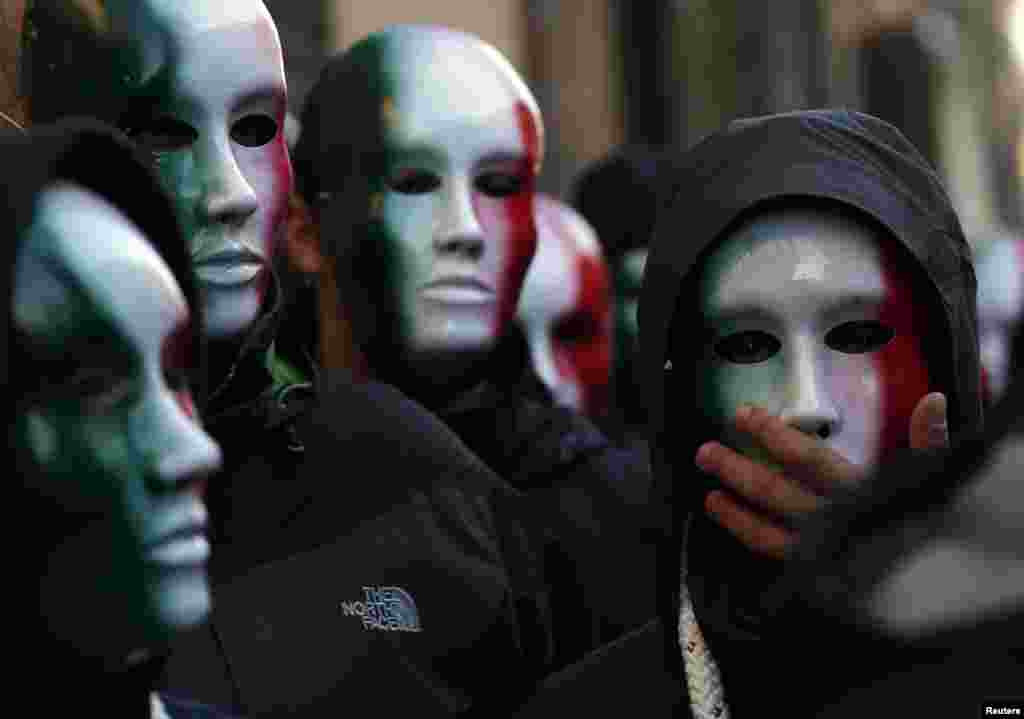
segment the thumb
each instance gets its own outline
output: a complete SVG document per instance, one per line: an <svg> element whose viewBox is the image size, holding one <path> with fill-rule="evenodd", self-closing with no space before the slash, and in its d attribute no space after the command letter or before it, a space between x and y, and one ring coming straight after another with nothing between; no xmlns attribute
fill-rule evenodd
<svg viewBox="0 0 1024 719"><path fill-rule="evenodd" d="M945 395L938 392L934 392L927 395L920 400L912 414L910 422L910 448L917 450L930 450L946 448L949 444L949 440L947 420L947 401Z"/></svg>

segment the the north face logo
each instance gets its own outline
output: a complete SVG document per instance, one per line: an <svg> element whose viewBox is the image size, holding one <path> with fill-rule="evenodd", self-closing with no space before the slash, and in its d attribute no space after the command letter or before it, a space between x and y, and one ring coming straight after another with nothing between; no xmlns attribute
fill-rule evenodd
<svg viewBox="0 0 1024 719"><path fill-rule="evenodd" d="M417 632L422 631L416 605L411 595L400 587L363 587L365 597L364 601L341 601L341 609L345 617L358 617L362 620L364 628L391 631L402 631Z"/></svg>

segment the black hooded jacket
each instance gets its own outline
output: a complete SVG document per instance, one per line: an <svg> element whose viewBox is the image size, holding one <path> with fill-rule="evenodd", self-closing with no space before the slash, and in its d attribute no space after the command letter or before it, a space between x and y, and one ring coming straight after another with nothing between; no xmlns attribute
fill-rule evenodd
<svg viewBox="0 0 1024 719"><path fill-rule="evenodd" d="M690 706L679 635L681 564L685 569L694 612L712 656L717 660L730 717L750 717L768 711L800 716L803 701L813 705L817 685L811 672L819 658L800 653L800 618L774 617L760 602L782 568L770 560L756 558L700 511L708 484L693 464L697 448L718 434L703 417L692 391L695 364L673 351L672 333L695 326L695 278L705 252L741 217L763 202L838 202L875 220L899 242L911 264L919 268L932 323L924 340L934 389L947 394L949 431L953 440L980 426L982 413L975 305L976 287L970 252L957 219L939 179L917 150L892 126L866 115L843 111L809 111L735 121L684 155L671 200L660 215L647 263L640 307L640 365L651 422L652 512L661 538L655 583L660 619L606 651L603 659L553 680L524 716L552 715L570 702L583 701L599 706L616 700L597 690L601 674L641 677L645 691L634 710L647 716L688 716Z"/></svg>
<svg viewBox="0 0 1024 719"><path fill-rule="evenodd" d="M295 420L303 447L289 472L273 473L258 451L251 453L252 465L241 474L251 484L238 501L234 540L215 547L215 607L210 625L177 645L168 674L170 688L210 701L226 702L251 716L331 716L365 706L385 715L490 716L517 703L550 662L549 611L538 562L519 519L524 515L520 495L495 477L440 421L392 388L377 383L355 384L346 376L328 373L320 376L315 398Z"/></svg>
<svg viewBox="0 0 1024 719"><path fill-rule="evenodd" d="M642 452L614 445L588 419L567 408L556 405L529 365L526 342L515 326L505 336L489 363L483 382L437 413L454 432L505 481L524 494L537 545L543 548L546 583L550 590L555 650L552 668L560 668L591 650L644 623L654 615L654 594L637 586L653 571L654 551L644 534L650 478L648 460Z"/></svg>
<svg viewBox="0 0 1024 719"><path fill-rule="evenodd" d="M15 261L25 229L33 222L38 194L53 182L72 182L102 196L138 226L171 269L192 310L197 306L190 265L173 212L157 183L128 143L108 128L92 121L67 121L53 126L39 127L26 134L3 131L0 135L0 151L9 169L0 176L6 256L3 292L8 326L3 365L5 396L12 397L7 427L11 430L17 417L41 386L45 368L36 360L27 340L12 323L12 298ZM56 716L83 712L105 716L150 717L150 696L163 660L164 647L152 647L154 659L132 667L111 667L81 654L51 634L36 593L30 590L13 613L21 621L12 686L33 706L33 712ZM44 571L46 556L61 540L75 536L88 521L103 521L104 507L90 507L86 500L72 508L47 491L39 468L13 438L9 438L9 451L14 454L14 473L20 481L15 490L18 513L30 520L22 526L20 559L13 582L23 587L34 587ZM164 707L171 719L215 719L226 716L208 707L163 696ZM201 316L193 316L193 332L201 331ZM198 355L193 362L201 367Z"/></svg>

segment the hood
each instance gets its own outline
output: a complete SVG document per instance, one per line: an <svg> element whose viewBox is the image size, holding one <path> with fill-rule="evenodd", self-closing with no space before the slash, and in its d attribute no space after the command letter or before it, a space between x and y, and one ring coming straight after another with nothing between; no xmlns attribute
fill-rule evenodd
<svg viewBox="0 0 1024 719"><path fill-rule="evenodd" d="M667 626L675 626L679 611L680 559L692 509L700 506L706 489L692 463L697 447L717 434L702 419L685 381L673 386L672 377L693 377L693 366L666 368L672 328L688 326L698 268L705 253L740 216L762 203L792 199L838 203L866 215L887 229L919 269L932 323L925 343L939 350L928 354L933 386L948 395L948 424L953 437L981 423L980 367L976 334L976 284L970 251L947 194L938 177L920 153L893 126L872 117L854 112L821 110L792 113L734 121L684 154L656 226L646 267L638 317L640 329L639 364L649 411L649 432L654 483L652 515L663 539L658 584ZM743 589L728 591L707 578L703 586L690 585L699 620L706 625L720 624L728 634L749 636L733 613ZM722 544L699 554L729 574L746 574L755 582L757 565L723 531L710 530L707 540ZM674 397L671 407L665 400L666 393ZM679 442L683 426L688 440Z"/></svg>

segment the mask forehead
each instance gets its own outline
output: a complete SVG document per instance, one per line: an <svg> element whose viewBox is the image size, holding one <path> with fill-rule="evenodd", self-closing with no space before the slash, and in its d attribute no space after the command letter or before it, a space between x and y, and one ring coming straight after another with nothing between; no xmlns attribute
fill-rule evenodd
<svg viewBox="0 0 1024 719"><path fill-rule="evenodd" d="M23 251L57 264L63 272L75 277L79 285L112 325L111 329L122 337L124 343L140 354L159 355L166 336L187 320L188 314L184 297L171 272L141 234L123 215L100 197L74 186L65 185L54 187L42 193L37 208L36 223ZM16 302L16 319L27 330L48 326L53 316L49 302ZM19 286L22 296L30 296L27 277L19 275ZM75 327L58 325L62 333L72 333ZM50 295L55 300L63 299L63 294L56 292ZM138 297L138 302L125 302L126 297ZM70 321L75 315L59 315Z"/></svg>
<svg viewBox="0 0 1024 719"><path fill-rule="evenodd" d="M819 434L850 460L864 464L905 443L913 406L930 388L921 345L925 316L911 290L912 282L889 238L868 224L828 212L792 210L759 216L724 239L707 258L700 290L701 309L710 330L704 367L711 374L697 380L707 411L723 428L739 404L755 402L779 414L802 430ZM892 337L862 344L849 338L881 326L893 331ZM731 358L723 347L726 339L752 349L748 358Z"/></svg>
<svg viewBox="0 0 1024 719"><path fill-rule="evenodd" d="M837 218L810 212L794 212L758 219L748 224L722 242L708 259L703 293L709 314L758 308L790 314L816 310L823 306L848 297L882 301L885 291L878 237L868 228Z"/></svg>
<svg viewBox="0 0 1024 719"><path fill-rule="evenodd" d="M285 83L282 52L276 29L263 3L258 0L245 0L221 3L210 3L197 0L147 0L156 20L168 33L172 46L176 49L175 66L172 70L176 92L185 97L191 96L199 104L220 104L230 107L250 94L271 92L284 93Z"/></svg>
<svg viewBox="0 0 1024 719"><path fill-rule="evenodd" d="M531 93L508 61L490 46L471 36L442 28L413 27L396 29L390 37L386 62L395 81L395 92L385 116L388 121L388 139L395 147L424 148L437 152L456 165L478 162L489 157L527 157L531 160L530 171L536 173L542 155L539 111ZM529 115L532 122L524 122L523 114Z"/></svg>

